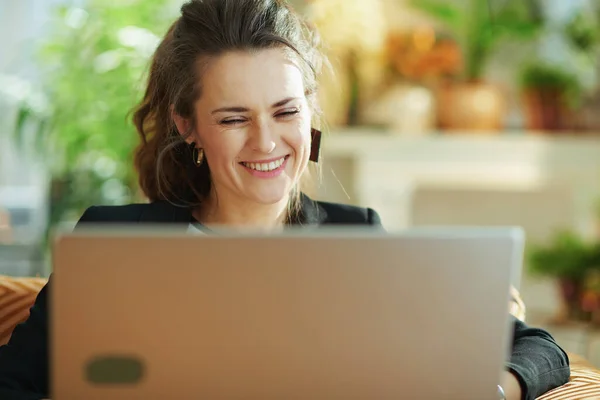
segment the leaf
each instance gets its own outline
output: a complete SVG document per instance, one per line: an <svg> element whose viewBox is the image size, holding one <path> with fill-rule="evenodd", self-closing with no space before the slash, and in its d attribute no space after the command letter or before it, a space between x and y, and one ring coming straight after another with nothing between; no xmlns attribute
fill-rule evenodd
<svg viewBox="0 0 600 400"><path fill-rule="evenodd" d="M56 18L48 36L38 52L46 91L54 110L50 118L36 121L35 147L47 155L55 180L69 180L69 187L75 189L64 192L64 198L53 198L53 210L57 211L56 218L95 203L107 203L113 200L105 198L101 189L106 181L114 178L129 186L135 174L131 155L137 143L137 135L127 118L127 113L136 103L143 93L136 93L135 89L149 61L120 43L118 34L123 27L136 26L162 36L175 16L170 10L176 11L171 0L155 0L117 1L91 0L82 4L87 16L86 24L76 28L66 26L64 19L70 8L57 8ZM95 67L97 57L111 51L123 52L124 56L118 66L99 75ZM117 165L115 174L110 177L98 176L94 170L97 159L103 157L114 159Z"/></svg>
<svg viewBox="0 0 600 400"><path fill-rule="evenodd" d="M596 249L587 243L580 237L574 233L569 231L561 231L556 233L549 244L545 245L531 246L528 252L528 262L530 270L533 274L540 276L548 276L558 278L566 278L578 280L583 279L590 270L597 267L596 262Z"/></svg>
<svg viewBox="0 0 600 400"><path fill-rule="evenodd" d="M30 112L28 107L22 105L17 112L13 137L15 143L19 149L23 148L24 139L25 131L25 125L28 118Z"/></svg>
<svg viewBox="0 0 600 400"><path fill-rule="evenodd" d="M450 29L454 31L459 31L463 28L464 18L464 14L458 7L448 3L447 1L427 0L411 0L411 5L416 8L428 14L442 23Z"/></svg>
<svg viewBox="0 0 600 400"><path fill-rule="evenodd" d="M50 128L51 124L49 118L43 118L39 121L37 129L35 132L35 137L33 145L34 147L35 153L42 156L45 152L49 143L49 138L48 133L50 132Z"/></svg>
<svg viewBox="0 0 600 400"><path fill-rule="evenodd" d="M534 0L507 0L499 7L490 9L485 0L466 0L461 2L461 6L440 0L412 0L411 5L416 8L428 14L450 28L463 47L466 62L465 71L467 80L476 80L482 77L488 58L494 51L497 44L501 41L512 37L522 40L532 40L541 29L542 22L539 17L538 6Z"/></svg>

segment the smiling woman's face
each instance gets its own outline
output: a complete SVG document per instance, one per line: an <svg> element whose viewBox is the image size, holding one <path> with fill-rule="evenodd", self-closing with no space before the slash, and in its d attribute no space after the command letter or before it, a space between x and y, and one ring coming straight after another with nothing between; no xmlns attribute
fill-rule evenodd
<svg viewBox="0 0 600 400"><path fill-rule="evenodd" d="M224 198L236 201L248 201L266 205L288 200L290 192L298 182L308 163L310 152L311 113L305 94L302 72L281 49L269 49L252 53L244 52L231 52L213 60L203 74L201 98L194 105L196 120L192 136L187 140L196 142L197 146L204 149L205 161L210 165L212 183L220 202ZM188 127L186 121L176 118L178 129L183 133Z"/></svg>

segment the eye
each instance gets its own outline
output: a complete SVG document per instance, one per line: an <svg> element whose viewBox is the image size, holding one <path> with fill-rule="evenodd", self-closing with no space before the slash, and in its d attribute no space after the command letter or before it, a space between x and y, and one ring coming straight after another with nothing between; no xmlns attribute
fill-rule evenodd
<svg viewBox="0 0 600 400"><path fill-rule="evenodd" d="M228 126L240 124L245 122L245 120L243 119L237 118L233 118L231 119L227 119L220 121L220 124L225 125L230 125Z"/></svg>
<svg viewBox="0 0 600 400"><path fill-rule="evenodd" d="M279 118L283 118L290 117L297 115L300 111L300 110L296 108L297 109L292 109L286 110L275 115L275 117Z"/></svg>

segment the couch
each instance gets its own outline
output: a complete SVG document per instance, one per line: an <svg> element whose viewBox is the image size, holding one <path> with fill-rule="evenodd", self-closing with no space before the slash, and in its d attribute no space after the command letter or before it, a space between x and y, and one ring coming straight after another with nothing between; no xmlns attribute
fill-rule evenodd
<svg viewBox="0 0 600 400"><path fill-rule="evenodd" d="M26 320L29 314L29 309L34 302L38 292L47 283L45 278L14 278L0 275L0 346L8 341L14 328L17 324ZM571 375L570 382L543 395L537 400L567 400L600 399L600 371L583 358L574 354L569 354L571 365ZM521 320L525 320L526 309L517 291L513 290L510 308L511 313Z"/></svg>

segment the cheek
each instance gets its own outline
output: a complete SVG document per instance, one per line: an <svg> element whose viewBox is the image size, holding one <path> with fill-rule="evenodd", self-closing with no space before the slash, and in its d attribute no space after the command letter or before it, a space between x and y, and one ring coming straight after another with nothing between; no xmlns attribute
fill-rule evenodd
<svg viewBox="0 0 600 400"><path fill-rule="evenodd" d="M213 132L211 136L203 141L208 160L214 164L230 164L235 161L243 146L243 140L241 140L235 135L228 135L227 132Z"/></svg>
<svg viewBox="0 0 600 400"><path fill-rule="evenodd" d="M308 157L308 152L310 151L311 143L311 122L310 115L304 115L298 122L296 127L294 130L294 135L290 139L291 143L295 150L304 156ZM306 155L302 153L307 153Z"/></svg>
<svg viewBox="0 0 600 400"><path fill-rule="evenodd" d="M310 147L310 129L305 127L296 126L292 129L288 129L286 133L283 137L283 140L287 146L289 148L293 151L298 162L303 162L306 157L307 161L309 157Z"/></svg>
<svg viewBox="0 0 600 400"><path fill-rule="evenodd" d="M310 143L310 130L304 127L294 130L294 134L289 136L289 140L295 148L302 148L308 146Z"/></svg>

